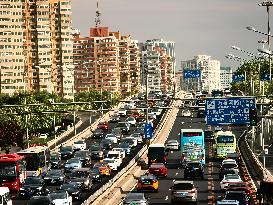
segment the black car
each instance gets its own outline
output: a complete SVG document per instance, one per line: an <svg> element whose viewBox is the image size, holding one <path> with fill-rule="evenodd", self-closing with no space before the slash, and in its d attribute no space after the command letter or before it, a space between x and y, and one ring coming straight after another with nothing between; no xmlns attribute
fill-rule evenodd
<svg viewBox="0 0 273 205"><path fill-rule="evenodd" d="M67 159L69 159L74 157L74 151L72 147L73 146L64 146L66 147L62 147L60 148L61 158L62 160Z"/></svg>
<svg viewBox="0 0 273 205"><path fill-rule="evenodd" d="M92 186L92 178L90 173L90 169L88 168L79 168L81 169L76 169L72 171L72 172L67 175L67 179L69 183L72 182L76 182L76 183L81 185L81 188L85 189L90 190Z"/></svg>
<svg viewBox="0 0 273 205"><path fill-rule="evenodd" d="M239 201L239 205L250 205L250 199L246 193L244 192L246 191L226 191L224 198L224 200L235 200Z"/></svg>
<svg viewBox="0 0 273 205"><path fill-rule="evenodd" d="M53 170L49 170L47 174L45 175L44 179L44 183L47 185L57 185L55 184L59 185L63 184L65 176L64 175L62 170L60 169L51 169Z"/></svg>
<svg viewBox="0 0 273 205"><path fill-rule="evenodd" d="M197 112L197 118L205 118L205 109L203 108L199 108Z"/></svg>
<svg viewBox="0 0 273 205"><path fill-rule="evenodd" d="M90 174L92 178L92 182L94 183L98 183L102 182L102 178L103 176L100 171L98 167L94 167L90 169Z"/></svg>
<svg viewBox="0 0 273 205"><path fill-rule="evenodd" d="M91 159L103 159L104 157L104 150L101 146L100 144L94 144L90 146L89 150L91 157Z"/></svg>
<svg viewBox="0 0 273 205"><path fill-rule="evenodd" d="M214 132L211 130L205 130L204 133L204 140L207 141L213 141L215 139L214 136Z"/></svg>
<svg viewBox="0 0 273 205"><path fill-rule="evenodd" d="M104 131L102 129L99 128L95 129L92 133L92 137L95 138L103 138L104 135Z"/></svg>
<svg viewBox="0 0 273 205"><path fill-rule="evenodd" d="M188 162L185 167L184 172L184 179L190 178L194 178L199 177L202 179L204 179L204 170L203 165L199 162Z"/></svg>
<svg viewBox="0 0 273 205"><path fill-rule="evenodd" d="M23 186L20 188L19 193L19 198L24 198L28 199L32 197L33 196L41 196L46 194L46 190L45 188L43 179L42 179L39 177L27 177L24 182Z"/></svg>
<svg viewBox="0 0 273 205"><path fill-rule="evenodd" d="M118 148L121 148L125 150L125 154L128 155L132 154L131 153L131 145L129 143L123 142L125 143L120 143L118 146Z"/></svg>
<svg viewBox="0 0 273 205"><path fill-rule="evenodd" d="M51 154L50 159L50 163L51 169L57 169L61 167L61 159L59 154Z"/></svg>
<svg viewBox="0 0 273 205"><path fill-rule="evenodd" d="M113 147L113 142L111 140L107 139L102 139L100 145L102 148L103 149L107 150L111 150Z"/></svg>
<svg viewBox="0 0 273 205"><path fill-rule="evenodd" d="M50 200L48 196L34 196L28 201L27 205L53 205L54 203Z"/></svg>
<svg viewBox="0 0 273 205"><path fill-rule="evenodd" d="M82 162L84 167L90 166L91 164L91 159L90 154L88 150L83 150L75 152L74 157L75 158L79 158L81 162Z"/></svg>
<svg viewBox="0 0 273 205"><path fill-rule="evenodd" d="M110 120L108 121L114 123L120 122L120 118L119 115L116 114L116 115L111 116Z"/></svg>
<svg viewBox="0 0 273 205"><path fill-rule="evenodd" d="M130 126L129 123L125 122L119 122L116 127L120 128L122 132L122 134L129 134L130 130Z"/></svg>
<svg viewBox="0 0 273 205"><path fill-rule="evenodd" d="M81 200L82 196L82 191L81 193L82 188L81 185L75 182L69 182L71 183L67 183L60 186L61 187L57 189L60 190L62 190L67 191L70 196L72 196L72 198L77 200Z"/></svg>

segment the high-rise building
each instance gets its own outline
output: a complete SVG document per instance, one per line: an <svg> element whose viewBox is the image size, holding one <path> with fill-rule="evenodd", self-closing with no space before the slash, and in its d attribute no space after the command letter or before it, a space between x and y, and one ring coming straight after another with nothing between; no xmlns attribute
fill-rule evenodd
<svg viewBox="0 0 273 205"><path fill-rule="evenodd" d="M101 91L106 90L116 93L125 94L129 93L134 89L139 87L139 50L137 46L137 41L131 39L131 36L124 36L119 32L111 32L108 27L96 27L90 29L90 35L87 37L82 37L79 32L75 32L73 42L74 42L73 51L75 70L75 88L77 92L86 91L89 89L93 89Z"/></svg>
<svg viewBox="0 0 273 205"><path fill-rule="evenodd" d="M222 90L231 88L232 76L233 73L231 67L220 67L220 89L222 89Z"/></svg>
<svg viewBox="0 0 273 205"><path fill-rule="evenodd" d="M0 56L1 71L0 88L1 93L12 94L21 90L34 91L41 91L45 90L51 92L67 97L72 96L73 78L69 75L66 75L67 70L73 69L71 30L71 0L38 0L34 1L28 0L22 1L16 0L12 1L8 0L0 1L0 45L1 49Z"/></svg>
<svg viewBox="0 0 273 205"><path fill-rule="evenodd" d="M148 40L144 43L140 43L141 55L141 83L143 92L146 88L146 76L148 79L148 86L149 92L165 92L172 91L175 87L175 54L174 49L175 43L171 41L163 41L163 39L154 39L152 40ZM147 72L147 77L146 75Z"/></svg>
<svg viewBox="0 0 273 205"><path fill-rule="evenodd" d="M194 90L199 90L206 91L210 92L215 89L220 89L220 61L212 59L211 56L203 55L196 55L193 60L182 61L181 63L181 67L182 73L183 74L185 70L200 70L201 76L198 78L192 78L186 79L182 78L182 89L187 91Z"/></svg>

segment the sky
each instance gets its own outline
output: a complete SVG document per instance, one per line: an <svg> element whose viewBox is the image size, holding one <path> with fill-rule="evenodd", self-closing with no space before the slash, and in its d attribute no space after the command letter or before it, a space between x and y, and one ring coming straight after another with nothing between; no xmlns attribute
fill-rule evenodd
<svg viewBox="0 0 273 205"><path fill-rule="evenodd" d="M203 54L208 55L215 59L220 60L222 66L231 66L234 70L239 66L239 62L225 58L226 55L230 53L245 59L250 59L244 52L232 49L231 46L236 46L246 51L257 53L257 49L263 45L258 44L258 40L267 40L266 36L247 30L246 27L251 26L263 32L267 32L267 18L266 7L257 6L263 0L99 0L99 6L102 14L101 19L101 26L105 26L109 27L111 31L119 31L124 35L131 35L133 39L143 42L149 39L161 38L167 41L174 41L176 54L177 70L180 70L180 61L193 59L194 55ZM82 36L88 36L89 28L95 26L96 0L72 0L72 14L73 28L80 29ZM273 7L269 18L272 19Z"/></svg>

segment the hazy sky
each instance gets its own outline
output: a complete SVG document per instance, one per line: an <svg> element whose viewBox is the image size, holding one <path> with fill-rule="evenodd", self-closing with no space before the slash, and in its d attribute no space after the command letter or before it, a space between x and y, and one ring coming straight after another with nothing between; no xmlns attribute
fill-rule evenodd
<svg viewBox="0 0 273 205"><path fill-rule="evenodd" d="M266 39L266 36L247 30L245 26L252 26L261 31L267 32L267 18L266 7L261 7L257 5L263 0L99 0L100 8L102 15L102 26L107 26L113 31L119 31L125 35L130 35L135 39L142 41L155 38L162 38L166 40L176 41L176 50L177 68L180 69L180 60L185 60L192 59L194 55L201 54L209 55L216 59L221 61L221 66L230 66L237 67L240 63L226 59L225 55L231 53L244 58L248 58L243 52L237 51L230 48L233 44L245 50L255 53L260 46L258 40ZM96 0L72 0L73 24L73 28L79 28L83 36L87 36L90 27L94 27L95 23ZM273 13L273 6L270 11Z"/></svg>

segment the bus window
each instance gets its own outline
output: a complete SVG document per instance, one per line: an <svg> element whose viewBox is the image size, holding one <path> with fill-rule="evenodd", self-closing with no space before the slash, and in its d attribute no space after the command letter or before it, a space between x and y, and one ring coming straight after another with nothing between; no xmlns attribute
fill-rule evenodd
<svg viewBox="0 0 273 205"><path fill-rule="evenodd" d="M234 137L232 136L218 136L217 139L217 143L233 143L234 141Z"/></svg>

